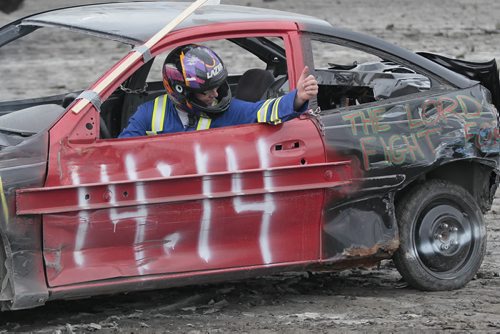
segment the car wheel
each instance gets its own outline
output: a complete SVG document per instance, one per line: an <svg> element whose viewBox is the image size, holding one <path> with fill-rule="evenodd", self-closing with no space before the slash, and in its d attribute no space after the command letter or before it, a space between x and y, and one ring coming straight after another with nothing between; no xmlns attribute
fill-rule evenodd
<svg viewBox="0 0 500 334"><path fill-rule="evenodd" d="M398 222L400 239L400 246L394 255L393 260L398 270L408 284L418 289L434 291L441 290L451 290L461 288L475 276L482 262L486 248L486 229L480 209L475 200L464 188L443 180L432 180L414 187L398 204L396 210L396 217Z"/></svg>

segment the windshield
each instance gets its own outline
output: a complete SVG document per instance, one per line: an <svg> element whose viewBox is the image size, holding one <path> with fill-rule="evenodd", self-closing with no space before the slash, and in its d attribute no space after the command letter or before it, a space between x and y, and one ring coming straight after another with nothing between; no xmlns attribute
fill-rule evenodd
<svg viewBox="0 0 500 334"><path fill-rule="evenodd" d="M86 88L130 50L130 46L117 42L75 32L56 28L42 28L0 47L0 102L62 94Z"/></svg>
<svg viewBox="0 0 500 334"><path fill-rule="evenodd" d="M85 34L58 28L46 27L35 30L31 33L14 40L0 47L0 106L0 130L3 136L15 136L28 137L49 128L64 111L65 107L82 91L87 88L131 49L130 45ZM0 40L5 40L9 37L0 35ZM5 140L2 143L13 143ZM9 32L3 31L7 36Z"/></svg>

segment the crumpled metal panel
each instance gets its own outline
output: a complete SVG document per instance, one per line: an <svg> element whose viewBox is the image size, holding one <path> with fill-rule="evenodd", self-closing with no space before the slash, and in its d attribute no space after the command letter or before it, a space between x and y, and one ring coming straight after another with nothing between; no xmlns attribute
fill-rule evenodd
<svg viewBox="0 0 500 334"><path fill-rule="evenodd" d="M422 92L420 97L387 103L383 100L366 106L353 106L324 112L320 117L325 135L327 150L346 157L351 157L353 166L360 165L360 174L353 182L342 205L337 199L326 202L323 232L323 255L325 259L336 260L374 256L380 252L390 255L397 247L397 229L394 216L394 193L419 177L445 164L476 160L482 166L480 180L487 183L482 187L469 187L479 201L491 201L490 182L495 182L488 174L498 168L500 161L500 140L497 110L487 99L481 86L477 85L472 88L440 95ZM440 174L446 176L446 165ZM382 182L377 182L379 176L383 178Z"/></svg>
<svg viewBox="0 0 500 334"><path fill-rule="evenodd" d="M354 201L350 201L339 206L335 206L325 212L323 231L323 254L322 259L326 261L330 260L350 259L374 256L379 252L385 252L387 258L398 248L398 230L396 222L394 204L391 196L374 196Z"/></svg>
<svg viewBox="0 0 500 334"><path fill-rule="evenodd" d="M21 217L16 215L15 204L15 190L24 187L42 187L45 177L47 162L48 137L47 133L42 133L27 140L16 146L3 148L0 152L0 173L2 190L1 197L2 208L0 216L0 230L2 245L0 257L5 270L0 297L3 309L20 309L44 304L48 297L48 291L46 286L42 252L41 216L27 216Z"/></svg>
<svg viewBox="0 0 500 334"><path fill-rule="evenodd" d="M327 110L322 117L327 144L340 154L354 157L360 162L365 178L381 175L401 174L403 170L408 183L426 171L443 163L463 159L482 158L497 161L500 151L500 139L498 129L498 115L494 106L485 101L481 86L477 85L472 88L441 95L422 94L421 97L388 104L382 101L364 108L355 107L342 109L338 112L329 114Z"/></svg>
<svg viewBox="0 0 500 334"><path fill-rule="evenodd" d="M320 85L333 86L336 91L333 95L349 95L347 92L343 94L338 92L345 90L350 90L362 87L369 87L372 91L372 101L376 101L426 91L430 89L430 80L426 77L400 65L387 61L377 62L358 64L350 66L330 64L332 67L327 70L317 70L316 73ZM365 96L360 103L370 102L370 96Z"/></svg>
<svg viewBox="0 0 500 334"><path fill-rule="evenodd" d="M436 54L425 52L418 52L418 54L439 64L445 67L463 75L473 80L477 80L478 81L489 90L492 96L492 103L497 107L495 108L500 109L500 85L498 69L496 59L484 62L472 62L461 59L455 59Z"/></svg>

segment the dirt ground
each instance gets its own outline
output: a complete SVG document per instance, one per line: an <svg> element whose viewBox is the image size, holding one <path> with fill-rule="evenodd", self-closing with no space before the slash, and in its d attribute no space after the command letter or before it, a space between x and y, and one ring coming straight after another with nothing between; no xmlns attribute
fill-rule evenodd
<svg viewBox="0 0 500 334"><path fill-rule="evenodd" d="M487 253L482 267L474 280L461 290L449 292L423 292L407 288L390 261L383 262L378 268L364 268L334 273L295 273L213 285L206 285L71 301L50 302L42 308L0 314L0 332L65 333L97 332L101 333L295 333L378 332L500 332L500 190L496 197L493 208L486 216L489 235ZM500 0L313 0L221 0L225 3L282 9L316 16L327 20L336 25L377 36L416 51L422 50L441 53L469 60L500 59ZM99 2L88 0L27 0L22 9L9 15L0 14L0 24L34 12L72 4ZM12 81L24 78L7 78Z"/></svg>

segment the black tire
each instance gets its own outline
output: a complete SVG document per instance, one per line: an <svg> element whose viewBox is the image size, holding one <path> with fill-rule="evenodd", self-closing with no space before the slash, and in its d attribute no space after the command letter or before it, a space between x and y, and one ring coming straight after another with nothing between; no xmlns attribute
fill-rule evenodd
<svg viewBox="0 0 500 334"><path fill-rule="evenodd" d="M452 290L461 288L473 278L479 269L486 251L486 230L481 211L475 200L464 188L443 180L432 180L413 187L398 204L396 210L396 216L399 228L400 246L392 258L399 272L409 285L415 288L429 291Z"/></svg>

